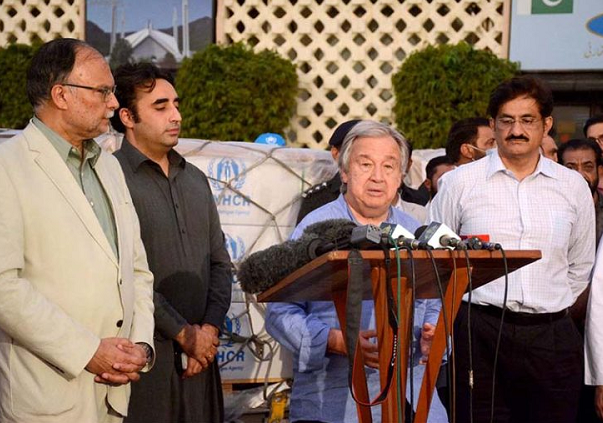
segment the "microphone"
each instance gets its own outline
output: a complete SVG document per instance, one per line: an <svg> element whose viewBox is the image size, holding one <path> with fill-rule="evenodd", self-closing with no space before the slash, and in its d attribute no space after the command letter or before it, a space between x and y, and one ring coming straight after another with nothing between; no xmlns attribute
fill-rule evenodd
<svg viewBox="0 0 603 423"><path fill-rule="evenodd" d="M478 236L472 236L464 241L466 244L468 249L475 250L486 250L490 251L501 250L502 248L501 244L497 243L493 243L481 240Z"/></svg>
<svg viewBox="0 0 603 423"><path fill-rule="evenodd" d="M237 278L244 292L252 294L259 293L271 287L288 275L308 263L315 258L329 251L359 246L363 248L380 244L380 231L370 225L359 227L353 222L345 219L332 219L308 225L303 232L300 238L272 246L264 250L253 253L240 263L237 273Z"/></svg>
<svg viewBox="0 0 603 423"><path fill-rule="evenodd" d="M390 237L394 240L395 246L409 248L413 250L429 248L428 244L422 241L417 240L413 234L401 225L396 224L382 223L380 226L382 233L384 243L391 246L391 242Z"/></svg>
<svg viewBox="0 0 603 423"><path fill-rule="evenodd" d="M330 251L354 248L361 249L370 249L379 246L381 242L381 232L379 228L374 225L370 225L358 226L354 225L348 235L331 240L321 238L315 238L309 243L307 251L310 258L313 259L325 253ZM349 224L346 229L350 228ZM341 232L344 233L343 229Z"/></svg>
<svg viewBox="0 0 603 423"><path fill-rule="evenodd" d="M346 237L349 237L352 231L357 225L353 221L346 219L330 219L311 224L306 227L303 232L305 234L313 234L326 239L333 240Z"/></svg>
<svg viewBox="0 0 603 423"><path fill-rule="evenodd" d="M317 236L304 234L299 239L286 241L281 244L274 245L264 250L253 253L246 259L240 263L237 273L237 278L243 291L247 293L254 294L264 291L277 283L289 274L311 261L307 251L309 243Z"/></svg>
<svg viewBox="0 0 603 423"><path fill-rule="evenodd" d="M452 231L449 227L442 223L436 222L432 222L427 226L418 228L415 234L419 241L425 242L433 248L463 249L467 249L467 245L461 240L459 236Z"/></svg>
<svg viewBox="0 0 603 423"><path fill-rule="evenodd" d="M420 238L424 232L427 228L427 225L423 225L419 227L415 230L414 236L416 239Z"/></svg>
<svg viewBox="0 0 603 423"><path fill-rule="evenodd" d="M313 259L326 252L339 249L344 249L348 246L352 232L357 226L354 222L346 219L330 219L324 221L316 222L307 226L304 230L302 234L311 236L316 239L310 241L307 248L308 256ZM323 244L329 244L328 246L322 247ZM320 249L319 253L316 249Z"/></svg>

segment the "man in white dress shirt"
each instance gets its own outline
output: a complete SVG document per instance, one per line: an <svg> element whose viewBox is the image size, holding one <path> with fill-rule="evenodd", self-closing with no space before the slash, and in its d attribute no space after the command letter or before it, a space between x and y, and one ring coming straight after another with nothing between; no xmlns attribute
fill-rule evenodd
<svg viewBox="0 0 603 423"><path fill-rule="evenodd" d="M431 220L443 222L460 234L489 234L492 241L500 243L506 250L537 249L542 251L542 259L511 273L506 287L503 277L473 291L471 313L473 371L470 378L469 361L467 303L463 303L455 323L456 391L457 421L470 422L470 379L473 383L472 395L473 423L490 421L492 397L495 422L574 422L577 414L583 362L581 338L568 313L568 309L587 286L594 256L595 244L592 199L587 183L579 174L541 156L539 150L543 137L551 127L553 103L551 90L536 78L522 76L502 83L491 94L488 112L498 148L483 159L460 167L444 176L430 211ZM493 393L494 358L503 307L505 312Z"/></svg>

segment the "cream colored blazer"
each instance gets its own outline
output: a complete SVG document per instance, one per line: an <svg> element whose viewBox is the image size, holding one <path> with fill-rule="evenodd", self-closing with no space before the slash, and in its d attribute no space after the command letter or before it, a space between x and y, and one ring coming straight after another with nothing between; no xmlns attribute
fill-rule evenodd
<svg viewBox="0 0 603 423"><path fill-rule="evenodd" d="M102 419L105 397L113 409L124 416L127 412L130 386L110 387L96 383L85 367L97 349L101 338L120 337L153 345L153 278L148 269L145 252L140 237L138 220L120 166L115 158L103 151L96 165L96 171L111 203L117 229L119 258L115 256L90 205L62 159L50 143L31 122L22 133L0 144L0 421L47 422L94 422Z"/></svg>

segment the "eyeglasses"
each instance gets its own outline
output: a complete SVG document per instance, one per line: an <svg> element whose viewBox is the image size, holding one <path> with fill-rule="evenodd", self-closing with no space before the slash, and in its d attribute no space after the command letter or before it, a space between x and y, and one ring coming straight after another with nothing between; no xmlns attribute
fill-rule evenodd
<svg viewBox="0 0 603 423"><path fill-rule="evenodd" d="M78 88L86 89L98 92L102 95L103 101L107 102L111 94L115 94L116 89L116 85L115 85L111 87L103 87L101 88L82 85L69 83L63 83L59 85L61 85Z"/></svg>
<svg viewBox="0 0 603 423"><path fill-rule="evenodd" d="M529 116L525 116L518 119L513 118L509 117L505 117L497 118L496 122L499 128L504 129L509 129L513 127L515 123L519 123L522 128L527 129L533 129L537 127L538 123L542 121L542 119Z"/></svg>

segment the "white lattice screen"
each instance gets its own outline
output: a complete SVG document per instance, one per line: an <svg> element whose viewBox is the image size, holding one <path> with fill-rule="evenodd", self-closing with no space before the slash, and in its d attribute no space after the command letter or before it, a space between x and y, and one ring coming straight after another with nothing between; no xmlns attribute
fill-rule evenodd
<svg viewBox="0 0 603 423"><path fill-rule="evenodd" d="M14 42L29 44L37 38L46 41L61 37L67 37L84 39L85 23L84 24L85 0L0 0L0 48Z"/></svg>
<svg viewBox="0 0 603 423"><path fill-rule="evenodd" d="M244 41L258 49L271 49L292 60L297 66L300 83L300 92L297 110L286 138L292 145L325 148L334 127L343 121L354 118L368 118L389 123L393 122L392 109L394 101L390 79L405 58L412 52L428 44L455 43L464 40L481 49L488 49L500 57L506 57L510 0L482 0L473 2L458 0L218 0L217 41L224 43Z"/></svg>
<svg viewBox="0 0 603 423"><path fill-rule="evenodd" d="M216 38L219 42L228 43L244 41L260 49L271 49L292 60L297 66L300 83L300 92L297 110L286 137L292 145L324 148L333 128L343 121L354 118L368 118L392 123L393 94L391 88L391 76L410 53L428 44L455 43L464 40L478 48L487 49L502 57L507 55L509 0L217 0ZM37 37L45 41L60 37L84 38L85 0L0 0L0 47L12 42L29 43Z"/></svg>

